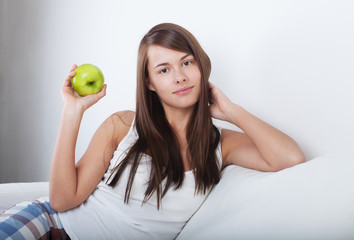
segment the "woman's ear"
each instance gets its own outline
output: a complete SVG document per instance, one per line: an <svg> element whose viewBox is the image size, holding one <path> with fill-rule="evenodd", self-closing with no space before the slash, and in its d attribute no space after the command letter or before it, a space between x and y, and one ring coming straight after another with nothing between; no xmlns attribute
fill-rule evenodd
<svg viewBox="0 0 354 240"><path fill-rule="evenodd" d="M152 84L151 83L150 79L148 78L146 78L145 82L147 87L148 87L150 91L156 91Z"/></svg>

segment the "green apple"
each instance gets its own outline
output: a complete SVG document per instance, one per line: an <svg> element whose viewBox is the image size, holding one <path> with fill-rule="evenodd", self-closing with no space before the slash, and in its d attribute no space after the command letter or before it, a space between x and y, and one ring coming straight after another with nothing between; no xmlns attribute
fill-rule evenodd
<svg viewBox="0 0 354 240"><path fill-rule="evenodd" d="M74 76L71 81L73 89L82 96L84 96L98 93L102 88L104 84L104 78L102 73L99 68L91 64L82 64L75 69L76 74Z"/></svg>

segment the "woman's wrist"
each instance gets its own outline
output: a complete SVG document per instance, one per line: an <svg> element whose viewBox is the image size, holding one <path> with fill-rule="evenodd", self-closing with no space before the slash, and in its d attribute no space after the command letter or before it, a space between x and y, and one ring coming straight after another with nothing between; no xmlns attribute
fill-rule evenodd
<svg viewBox="0 0 354 240"><path fill-rule="evenodd" d="M239 127L240 121L244 114L245 110L240 105L233 103L230 104L229 110L227 114L227 118L229 122Z"/></svg>
<svg viewBox="0 0 354 240"><path fill-rule="evenodd" d="M62 111L62 114L74 116L79 116L84 114L85 110L81 105L77 104L64 103Z"/></svg>
<svg viewBox="0 0 354 240"><path fill-rule="evenodd" d="M62 124L66 125L67 126L69 125L73 127L74 129L79 128L82 119L84 114L84 109L78 106L71 105L67 104L64 104L61 117L62 119Z"/></svg>

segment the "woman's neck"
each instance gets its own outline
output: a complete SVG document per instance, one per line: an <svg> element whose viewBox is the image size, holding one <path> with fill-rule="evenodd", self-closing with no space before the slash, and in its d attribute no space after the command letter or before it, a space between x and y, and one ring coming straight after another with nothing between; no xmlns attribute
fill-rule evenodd
<svg viewBox="0 0 354 240"><path fill-rule="evenodd" d="M172 109L165 109L166 118L169 123L172 127L177 135L181 136L185 135L185 134L187 130L188 124L193 112L193 111L192 107L191 109L185 109L179 110L181 109L176 109L170 110Z"/></svg>

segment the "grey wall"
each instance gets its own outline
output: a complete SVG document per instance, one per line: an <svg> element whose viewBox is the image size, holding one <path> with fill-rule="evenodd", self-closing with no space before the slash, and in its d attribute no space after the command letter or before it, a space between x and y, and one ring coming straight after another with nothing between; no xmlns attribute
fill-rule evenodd
<svg viewBox="0 0 354 240"><path fill-rule="evenodd" d="M114 111L135 108L135 76L137 48L141 38L153 25L163 22L174 22L187 28L195 35L211 58L213 66L211 81L222 89L230 98L261 118L283 130L296 140L304 150L308 159L321 155L348 153L353 153L354 139L354 66L354 14L354 1L225 1L189 1L185 0L168 2L160 0L146 1L133 0L121 1L94 1L0 0L0 182L47 181L49 177L49 167L58 129L61 109L60 86L72 64L93 63L100 67L104 74L108 85L107 96L85 114L77 145L77 160L83 154L92 135L102 121ZM236 127L216 121L219 125L236 129Z"/></svg>
<svg viewBox="0 0 354 240"><path fill-rule="evenodd" d="M58 105L59 101L53 96L53 91L46 91L50 84L43 75L42 68L46 68L46 60L44 54L51 49L44 45L43 40L44 31L43 27L44 11L39 11L41 4L35 1L31 4L19 1L1 1L0 31L1 37L0 74L0 115L0 182L34 180L45 180L49 176L42 170L50 168L48 158L53 147L57 122L58 112L52 110L52 106Z"/></svg>

